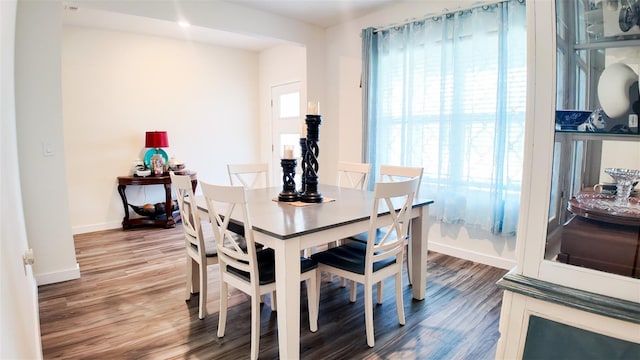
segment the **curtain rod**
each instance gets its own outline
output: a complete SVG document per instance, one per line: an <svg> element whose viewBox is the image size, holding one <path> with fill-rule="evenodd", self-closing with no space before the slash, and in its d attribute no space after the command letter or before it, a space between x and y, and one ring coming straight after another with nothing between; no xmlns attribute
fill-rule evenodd
<svg viewBox="0 0 640 360"><path fill-rule="evenodd" d="M417 18L411 18L405 19L401 22L397 23L392 23L384 26L374 27L373 33L375 33L389 29L394 27L401 26L411 23L425 20L431 18L451 14L456 12L461 11L472 9L477 7L488 6L500 3L510 1L508 0L492 0L482 1L483 0L472 3L471 7L463 8L460 6L450 11L448 8L443 8L441 12L429 13ZM522 2L525 0L517 0Z"/></svg>

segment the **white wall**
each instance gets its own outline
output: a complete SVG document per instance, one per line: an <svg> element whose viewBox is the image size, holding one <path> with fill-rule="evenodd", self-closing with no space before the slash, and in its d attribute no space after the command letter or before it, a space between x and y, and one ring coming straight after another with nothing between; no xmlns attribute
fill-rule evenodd
<svg viewBox="0 0 640 360"><path fill-rule="evenodd" d="M17 9L15 51L16 111L18 150L27 235L36 257L34 271L39 284L68 280L80 277L71 230L65 168L61 91L61 3L57 1L19 1ZM43 147L48 147L51 154L45 155Z"/></svg>
<svg viewBox="0 0 640 360"><path fill-rule="evenodd" d="M331 116L323 130L329 130L331 135L338 139L337 159L357 161L362 160L362 115L359 82L361 67L361 30L371 26L375 27L404 22L408 19L419 18L429 14L438 14L459 9L473 7L478 1L443 1L403 2L399 4L340 25L327 30L326 65L326 94L328 111ZM495 237L486 232L479 232L459 226L434 222L429 231L429 249L451 255L507 269L515 266L515 237Z"/></svg>
<svg viewBox="0 0 640 360"><path fill-rule="evenodd" d="M188 20L191 25L242 34L248 36L265 37L304 47L306 55L304 67L314 71L307 71L303 78L306 85L306 93L309 98L319 100L324 109L325 99L325 31L319 27L277 15L245 7L231 2L217 1L205 1L201 2L187 1L174 2L166 1L127 1L82 0L66 2L82 8L88 8L175 22L178 18ZM320 176L325 171L336 173L326 168L325 163L333 163L338 159L333 147L321 148L320 167ZM265 113L264 99L261 95L260 112L257 116L261 119L261 127L266 125L265 119L270 119L270 112ZM271 143L260 143L260 153L271 153ZM281 58L280 64L272 63L283 70L292 63L286 58ZM328 108L327 114L323 114L325 119L333 118ZM294 65L289 71L296 74L298 65ZM321 137L329 130L321 129ZM337 139L336 130L331 136ZM267 90L261 87L260 92Z"/></svg>
<svg viewBox="0 0 640 360"><path fill-rule="evenodd" d="M36 283L31 267L23 264L22 257L28 247L22 202L17 150L14 81L14 49L16 14L16 0L0 2L0 164L0 193L2 214L0 221L0 359L41 359L42 355L39 324L38 299Z"/></svg>
<svg viewBox="0 0 640 360"><path fill-rule="evenodd" d="M178 18L188 20L191 25L238 33L248 36L264 37L281 40L293 44L298 44L306 48L306 68L314 70L306 73L307 90L309 97L324 102L325 84L325 31L319 27L274 14L245 7L232 2L216 1L137 1L80 0L67 2L77 6L120 13L176 22Z"/></svg>
<svg viewBox="0 0 640 360"><path fill-rule="evenodd" d="M260 125L259 129L261 142L263 144L262 149L269 149L269 151L263 151L259 160L262 162L271 162L272 158L270 148L272 138L271 105L271 87L295 82L300 82L302 90L301 98L306 100L307 92L307 70L306 47L295 45L281 45L261 52L259 59L259 79L260 99L259 103ZM272 175L281 172L280 164L271 164ZM278 184L272 182L272 186Z"/></svg>
<svg viewBox="0 0 640 360"><path fill-rule="evenodd" d="M124 214L122 203L116 189L116 175L130 175L132 162L137 158L144 158L144 131L167 130L170 147L165 150L169 156L181 160L204 181L224 184L228 183L226 163L254 161L259 155L258 120L258 53L138 34L69 26L63 28L62 60L63 112L68 185L71 190L69 197L73 231L78 233L119 227ZM128 202L139 205L164 201L164 191L161 186L149 187L127 187Z"/></svg>
<svg viewBox="0 0 640 360"><path fill-rule="evenodd" d="M615 182L604 170L608 168L640 169L640 141L602 141L602 150L600 176L600 182L609 183Z"/></svg>

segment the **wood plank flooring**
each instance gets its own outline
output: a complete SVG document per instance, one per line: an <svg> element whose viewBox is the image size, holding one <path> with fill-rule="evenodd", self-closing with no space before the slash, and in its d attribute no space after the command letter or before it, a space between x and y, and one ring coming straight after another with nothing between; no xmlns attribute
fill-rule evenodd
<svg viewBox="0 0 640 360"><path fill-rule="evenodd" d="M197 295L185 302L185 259L182 229L180 224L174 229L111 230L75 236L76 253L81 272L81 279L39 287L42 346L44 359L248 359L250 346L250 306L245 295L235 289L231 295L225 338L216 337L218 318L218 265L209 268L207 318L199 321ZM363 293L360 285L356 304L348 301L348 288L341 288L339 280L323 277L320 304L319 329L316 333L309 332L304 285L301 300L301 358L310 359L493 359L498 338L498 324L502 293L494 284L507 271L431 252L426 265L428 270L427 297L424 301L413 301L410 287L405 285L404 296L406 326L399 326L397 321L392 280L385 284L384 303L374 307L376 346L370 349L366 344ZM278 359L276 312L271 312L268 300L263 306L261 315L260 359Z"/></svg>

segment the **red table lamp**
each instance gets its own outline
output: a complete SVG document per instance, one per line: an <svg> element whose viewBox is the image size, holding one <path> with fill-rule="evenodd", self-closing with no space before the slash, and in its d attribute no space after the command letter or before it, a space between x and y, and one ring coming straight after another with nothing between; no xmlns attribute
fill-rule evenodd
<svg viewBox="0 0 640 360"><path fill-rule="evenodd" d="M145 165L150 169L151 169L154 175L161 175L164 171L165 166L168 162L168 156L165 151L161 149L169 146L167 132L165 131L147 131L145 138L145 147L150 149L145 153Z"/></svg>

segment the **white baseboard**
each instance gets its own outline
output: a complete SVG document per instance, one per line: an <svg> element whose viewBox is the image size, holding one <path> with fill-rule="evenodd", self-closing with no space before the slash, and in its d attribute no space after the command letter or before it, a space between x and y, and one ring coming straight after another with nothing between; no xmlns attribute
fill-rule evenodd
<svg viewBox="0 0 640 360"><path fill-rule="evenodd" d="M80 272L79 265L77 262L75 268L70 269L66 270L42 274L35 274L36 282L38 286L61 282L80 278Z"/></svg>
<svg viewBox="0 0 640 360"><path fill-rule="evenodd" d="M469 249L458 248L432 241L429 241L428 246L428 250L459 258L483 264L507 270L509 270L517 265L516 259L509 259L501 257L493 256L468 250Z"/></svg>
<svg viewBox="0 0 640 360"><path fill-rule="evenodd" d="M72 227L72 234L74 235L87 233L108 230L122 228L122 224L121 221L113 221L115 222L110 222L98 224L86 225Z"/></svg>

